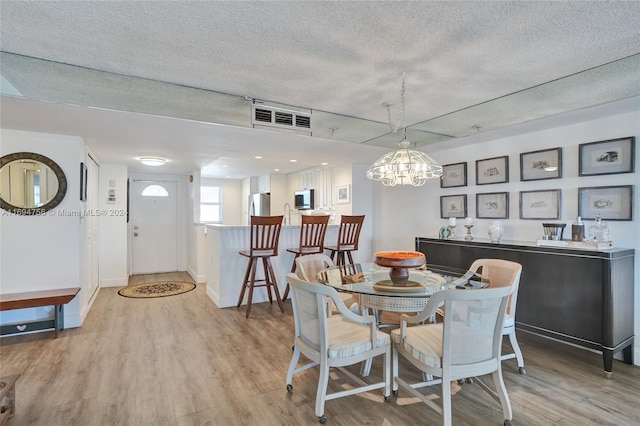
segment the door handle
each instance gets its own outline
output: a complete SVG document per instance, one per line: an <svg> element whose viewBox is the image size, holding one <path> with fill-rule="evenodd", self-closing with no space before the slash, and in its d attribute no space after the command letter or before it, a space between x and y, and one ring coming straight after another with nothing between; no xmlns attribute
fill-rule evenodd
<svg viewBox="0 0 640 426"><path fill-rule="evenodd" d="M139 235L138 232L134 232L133 236L134 234L134 237L137 237Z"/></svg>

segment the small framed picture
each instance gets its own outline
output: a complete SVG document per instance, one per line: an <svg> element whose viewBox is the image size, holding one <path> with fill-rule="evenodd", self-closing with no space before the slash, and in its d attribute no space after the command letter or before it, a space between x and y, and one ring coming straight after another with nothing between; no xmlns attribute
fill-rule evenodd
<svg viewBox="0 0 640 426"><path fill-rule="evenodd" d="M466 161L461 163L449 164L443 166L443 173L440 183L440 188L447 188L454 187L467 186L467 165Z"/></svg>
<svg viewBox="0 0 640 426"><path fill-rule="evenodd" d="M534 219L538 220L553 219L559 219L560 205L560 189L554 189L552 190L521 191L519 194L520 214L520 219Z"/></svg>
<svg viewBox="0 0 640 426"><path fill-rule="evenodd" d="M634 161L635 137L622 138L588 143L579 145L579 176L586 176L610 174L630 173L634 172Z"/></svg>
<svg viewBox="0 0 640 426"><path fill-rule="evenodd" d="M87 191L88 171L87 166L82 161L80 164L80 201L86 202L87 200Z"/></svg>
<svg viewBox="0 0 640 426"><path fill-rule="evenodd" d="M476 160L476 184L479 185L501 183L505 183L509 182L508 156L501 156L503 157L498 157L480 160Z"/></svg>
<svg viewBox="0 0 640 426"><path fill-rule="evenodd" d="M562 178L562 148L555 148L553 149L541 150L523 153L520 154L520 181L526 181Z"/></svg>
<svg viewBox="0 0 640 426"><path fill-rule="evenodd" d="M578 188L578 215L585 219L594 219L597 214L604 220L632 221L633 189L633 185L624 185L622 186L592 187L586 187Z"/></svg>
<svg viewBox="0 0 640 426"><path fill-rule="evenodd" d="M337 203L340 204L346 204L350 203L350 185L346 185L342 186L338 186L337 189Z"/></svg>
<svg viewBox="0 0 640 426"><path fill-rule="evenodd" d="M482 193L476 194L476 214L477 218L504 219L508 218L509 196L508 192L496 192L494 193Z"/></svg>
<svg viewBox="0 0 640 426"><path fill-rule="evenodd" d="M456 195L440 196L440 210L441 218L448 218L452 217L459 218L463 218L467 217L467 197L466 193L461 195Z"/></svg>

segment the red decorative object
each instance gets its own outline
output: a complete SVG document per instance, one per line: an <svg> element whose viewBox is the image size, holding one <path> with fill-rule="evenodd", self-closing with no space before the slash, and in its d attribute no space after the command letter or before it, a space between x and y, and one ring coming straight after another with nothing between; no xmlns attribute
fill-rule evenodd
<svg viewBox="0 0 640 426"><path fill-rule="evenodd" d="M390 251L386 252L378 252L375 254L374 263L380 266L391 268L389 275L391 280L394 285L400 285L404 284L408 281L409 275L408 268L415 268L420 267L426 264L426 258L423 253L411 251Z"/></svg>

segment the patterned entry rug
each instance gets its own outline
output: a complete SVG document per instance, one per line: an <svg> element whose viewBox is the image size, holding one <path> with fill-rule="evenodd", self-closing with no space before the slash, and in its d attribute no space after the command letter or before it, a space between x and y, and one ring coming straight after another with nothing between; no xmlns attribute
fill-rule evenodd
<svg viewBox="0 0 640 426"><path fill-rule="evenodd" d="M150 298L170 296L185 293L192 290L197 286L194 284L189 282L175 281L168 281L164 282L160 282L132 285L126 287L118 291L118 294L125 297L136 298Z"/></svg>

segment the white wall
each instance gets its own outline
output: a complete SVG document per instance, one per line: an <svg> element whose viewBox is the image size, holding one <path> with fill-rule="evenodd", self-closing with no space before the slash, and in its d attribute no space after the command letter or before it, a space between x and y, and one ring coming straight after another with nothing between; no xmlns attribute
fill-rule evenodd
<svg viewBox="0 0 640 426"><path fill-rule="evenodd" d="M638 193L640 189L640 109L633 112L595 119L568 126L557 127L506 138L499 138L483 143L481 149L473 149L474 137L458 141L455 147L428 152L442 164L467 162L468 172L468 187L440 189L438 179L429 181L422 187L385 187L377 182L373 190L375 202L374 213L376 234L374 241L374 250L412 250L415 236L437 237L439 228L447 223L447 219L440 218L440 195L468 194L469 215L475 217L475 194L489 192L510 192L509 219L502 220L505 229L502 240L534 241L541 237L542 231L542 220L519 220L519 190L561 189L561 213L558 221L570 225L578 213L578 188L595 186L634 185L633 221L607 221L615 247L635 248L635 334L640 336L640 197ZM578 177L578 158L579 144L630 136L636 136L635 173L582 177ZM563 179L520 182L520 153L555 147L563 147ZM510 175L509 183L476 186L475 181L475 161L508 154ZM472 234L478 238L488 238L487 227L489 220L476 219ZM640 366L640 349L636 345L635 362ZM594 221L586 221L586 227L592 225Z"/></svg>
<svg viewBox="0 0 640 426"><path fill-rule="evenodd" d="M0 269L0 292L10 293L60 288L81 287L80 272L80 248L81 220L78 213L85 206L79 199L79 187L80 163L85 161L85 146L83 140L77 137L46 134L0 129L0 155L16 152L35 152L46 156L57 163L65 174L68 184L67 192L62 202L54 209L43 216L23 216L11 215L4 211L0 211L0 244L1 248ZM2 324L50 318L53 314L53 307L36 308L1 312L0 320ZM78 327L82 322L87 306L80 306L80 297L77 297L65 307L65 327Z"/></svg>
<svg viewBox="0 0 640 426"><path fill-rule="evenodd" d="M118 213L127 211L127 167L123 165L101 164L100 168L99 191L99 208L103 211L116 213L114 214L100 215L99 230L99 253L100 287L106 287L126 286L128 282L128 260L127 217ZM115 190L116 196L116 204L107 204L109 189Z"/></svg>

